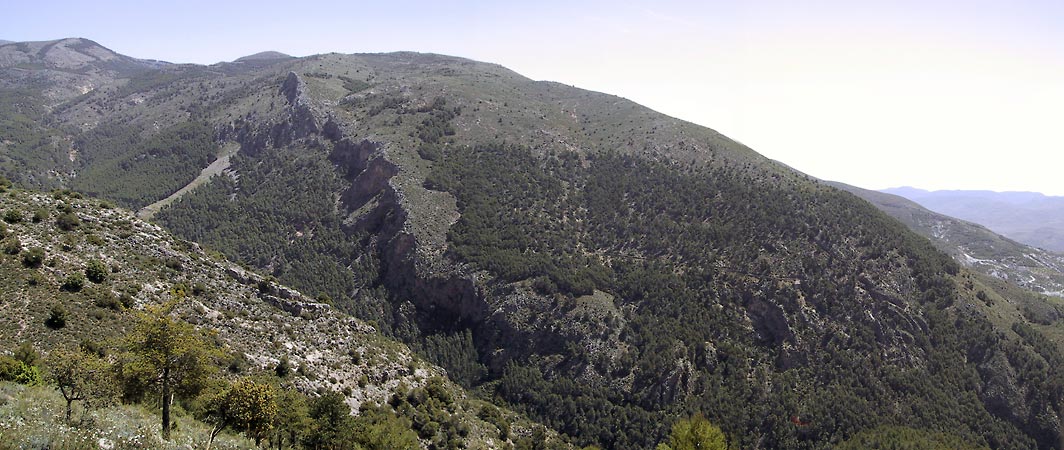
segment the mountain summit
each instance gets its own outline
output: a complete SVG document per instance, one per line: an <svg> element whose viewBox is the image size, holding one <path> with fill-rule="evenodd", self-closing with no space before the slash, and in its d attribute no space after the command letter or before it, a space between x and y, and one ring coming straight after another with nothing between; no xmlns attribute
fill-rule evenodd
<svg viewBox="0 0 1064 450"><path fill-rule="evenodd" d="M999 313L1006 299L933 245L860 198L793 171L712 130L668 117L621 98L553 83L532 81L501 66L434 54L318 55L259 64L159 65L128 60L136 70L101 70L91 91L62 97L84 80L60 74L38 49L19 67L4 68L0 128L4 134L0 172L26 186L72 188L139 209L179 236L208 246L374 324L446 369L449 377L572 436L576 442L611 448L648 448L663 440L675 420L700 412L741 448L820 449L858 436L884 436L903 426L919 434L943 429L965 441L997 448L1052 448L1060 442L1064 357L1048 335L1053 326Z"/></svg>

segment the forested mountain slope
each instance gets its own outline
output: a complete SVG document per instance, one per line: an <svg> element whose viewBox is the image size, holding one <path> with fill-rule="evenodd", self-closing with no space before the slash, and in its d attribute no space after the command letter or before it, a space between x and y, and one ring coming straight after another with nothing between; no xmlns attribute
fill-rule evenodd
<svg viewBox="0 0 1064 450"><path fill-rule="evenodd" d="M709 129L661 115L624 99L523 77L496 65L437 55L396 53L246 60L209 66L162 66L131 74L107 71L110 80L81 95L58 98L66 79L41 69L4 66L4 87L21 97L0 104L25 137L2 148L4 173L24 186L70 186L138 209L179 191L232 147L238 147L223 171L159 211L153 219L184 238L206 245L375 324L447 369L451 378L540 419L584 444L643 449L661 441L674 420L700 412L723 429L738 448L827 448L865 431L892 426L947 432L967 441L996 448L1053 448L1059 445L1063 382L1060 350L1022 316L999 315L1000 295L931 244L867 202L781 166ZM8 75L33 70L41 85ZM67 142L69 146L27 146L24 142ZM0 53L22 51L10 43Z"/></svg>

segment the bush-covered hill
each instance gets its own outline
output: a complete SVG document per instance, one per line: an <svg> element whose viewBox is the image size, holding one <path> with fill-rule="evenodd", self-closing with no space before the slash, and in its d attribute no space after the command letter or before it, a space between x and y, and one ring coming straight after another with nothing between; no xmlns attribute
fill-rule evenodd
<svg viewBox="0 0 1064 450"><path fill-rule="evenodd" d="M123 410L135 417L158 414L158 391L142 388L125 349L144 313L161 304L172 304L168 319L194 325L204 337L201 345L213 348L208 370L214 374L200 386L177 399L177 424L210 420L210 397L219 380L251 378L269 386L284 410L304 401L303 418L280 414L258 438L275 443L295 441L308 448L321 448L330 438L382 449L367 430L418 446L436 448L494 448L528 445L548 438L566 448L552 433L520 416L471 397L446 378L446 373L413 354L407 347L378 334L374 328L292 290L226 261L220 254L204 251L196 244L174 238L156 226L136 219L131 212L67 191L46 194L9 188L0 194L0 244L0 380L55 386L64 352L90 352L87 361L101 358L106 370L84 378L90 394L74 404L82 411L68 421L50 418L70 432L56 434L56 429L37 422L55 408L56 394L31 390L0 388L0 434L35 448L80 448L88 439L124 443L120 447L153 447L160 438L158 428L143 429L142 420L117 421ZM179 427L176 439L204 445L210 426L186 425L188 432ZM341 411L341 416L315 415L319 404L332 397L331 411ZM132 406L109 408L120 400ZM346 424L348 410L359 414ZM336 430L326 435L326 419Z"/></svg>
<svg viewBox="0 0 1064 450"><path fill-rule="evenodd" d="M401 53L381 55L327 55L244 64L164 67L130 75L115 72L113 82L40 111L42 123L74 143L69 169L74 178L13 158L8 173L23 185L74 185L139 209L195 178L209 157L200 132L185 140L179 130L208 128L216 148L239 146L221 173L159 211L154 220L181 236L207 245L366 320L405 342L479 395L503 401L584 443L611 448L646 448L663 441L676 419L702 413L740 448L828 448L866 432L900 427L947 432L965 442L997 448L1053 448L1059 441L1063 379L1052 325L1032 325L1024 315L1002 315L1000 289L992 288L896 221L859 199L768 160L710 130L667 117L620 98L527 79L495 65L435 55ZM131 140L117 152L91 138L113 128ZM107 161L125 183L107 183L106 173L95 161Z"/></svg>

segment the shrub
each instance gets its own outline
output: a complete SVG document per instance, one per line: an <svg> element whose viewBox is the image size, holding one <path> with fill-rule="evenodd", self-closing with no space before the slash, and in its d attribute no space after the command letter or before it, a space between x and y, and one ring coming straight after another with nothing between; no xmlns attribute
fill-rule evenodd
<svg viewBox="0 0 1064 450"><path fill-rule="evenodd" d="M283 378L287 376L291 371L291 365L289 360L287 356L283 356L279 361L275 369L275 373L278 377Z"/></svg>
<svg viewBox="0 0 1064 450"><path fill-rule="evenodd" d="M40 356L39 354L29 341L24 341L15 351L13 356L16 359L23 362L28 365L35 365Z"/></svg>
<svg viewBox="0 0 1064 450"><path fill-rule="evenodd" d="M2 239L6 237L8 233L7 227L4 223L0 222L0 239Z"/></svg>
<svg viewBox="0 0 1064 450"><path fill-rule="evenodd" d="M34 213L31 219L33 223L39 223L44 221L48 219L50 215L48 210L45 208L37 208Z"/></svg>
<svg viewBox="0 0 1064 450"><path fill-rule="evenodd" d="M84 276L80 273L75 273L70 275L62 282L61 287L64 290L71 292L77 292L81 290L84 286L85 280Z"/></svg>
<svg viewBox="0 0 1064 450"><path fill-rule="evenodd" d="M86 242L93 245L97 246L101 246L105 244L105 242L103 238L95 234L90 234L86 236Z"/></svg>
<svg viewBox="0 0 1064 450"><path fill-rule="evenodd" d="M51 308L49 318L45 320L45 325L54 330L57 330L65 327L68 316L68 312L62 304L56 303Z"/></svg>
<svg viewBox="0 0 1064 450"><path fill-rule="evenodd" d="M4 246L3 249L5 253L12 255L16 255L21 252L22 246L20 241L17 237L13 236L4 242Z"/></svg>
<svg viewBox="0 0 1064 450"><path fill-rule="evenodd" d="M119 300L123 307L129 309L135 306L136 302L135 298L128 294L124 293L119 296Z"/></svg>
<svg viewBox="0 0 1064 450"><path fill-rule="evenodd" d="M170 257L165 260L164 263L165 267L178 272L183 272L184 268L182 261L178 258Z"/></svg>
<svg viewBox="0 0 1064 450"><path fill-rule="evenodd" d="M22 264L28 268L37 268L42 265L46 257L45 250L40 247L34 247L22 254Z"/></svg>
<svg viewBox="0 0 1064 450"><path fill-rule="evenodd" d="M18 359L7 356L0 356L0 381L10 381L26 385L34 386L44 384L39 370L36 366L26 363Z"/></svg>
<svg viewBox="0 0 1064 450"><path fill-rule="evenodd" d="M112 309L110 310L118 311L122 310L124 306L121 300L109 290L103 289L94 292L94 305L101 308Z"/></svg>
<svg viewBox="0 0 1064 450"><path fill-rule="evenodd" d="M76 248L78 244L79 240L76 235L72 234L68 234L61 237L60 242L62 251L70 251Z"/></svg>
<svg viewBox="0 0 1064 450"><path fill-rule="evenodd" d="M72 231L77 228L81 225L81 220L75 213L71 212L64 212L63 214L59 215L56 221L59 228L64 231Z"/></svg>
<svg viewBox="0 0 1064 450"><path fill-rule="evenodd" d="M12 208L7 210L3 216L3 220L8 223L13 223L11 224L22 222L23 218L21 211Z"/></svg>
<svg viewBox="0 0 1064 450"><path fill-rule="evenodd" d="M104 263L98 260L92 260L87 265L85 269L85 276L90 281L98 284L103 282L106 280L108 273L108 269L104 264Z"/></svg>
<svg viewBox="0 0 1064 450"><path fill-rule="evenodd" d="M41 286L45 284L46 280L43 275L38 272L32 272L27 276L26 281L29 286Z"/></svg>

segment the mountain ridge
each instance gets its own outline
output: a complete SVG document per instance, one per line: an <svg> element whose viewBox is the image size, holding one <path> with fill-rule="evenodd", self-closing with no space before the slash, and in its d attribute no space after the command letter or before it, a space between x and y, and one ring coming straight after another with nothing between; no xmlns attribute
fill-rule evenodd
<svg viewBox="0 0 1064 450"><path fill-rule="evenodd" d="M39 145L4 144L0 169L23 185L72 186L137 209L166 197L194 180L226 144L240 147L227 170L160 211L155 220L187 239L195 240L306 291L330 296L336 305L408 343L463 383L481 390L585 443L614 448L646 447L661 441L671 421L701 411L744 447L825 448L865 430L891 425L949 429L974 442L998 448L1051 448L1059 439L1060 396L1044 396L1058 383L1058 348L1038 338L1052 328L1034 328L1022 315L999 315L1009 302L994 289L870 204L774 162L712 130L667 117L619 97L528 79L500 66L438 55L400 53L383 55L319 55L264 65L167 66L133 74L100 72L111 81L58 105L45 102L23 135L42 134ZM32 104L69 81L59 76L43 88L4 77ZM801 428L788 418L801 416L809 424Z"/></svg>

